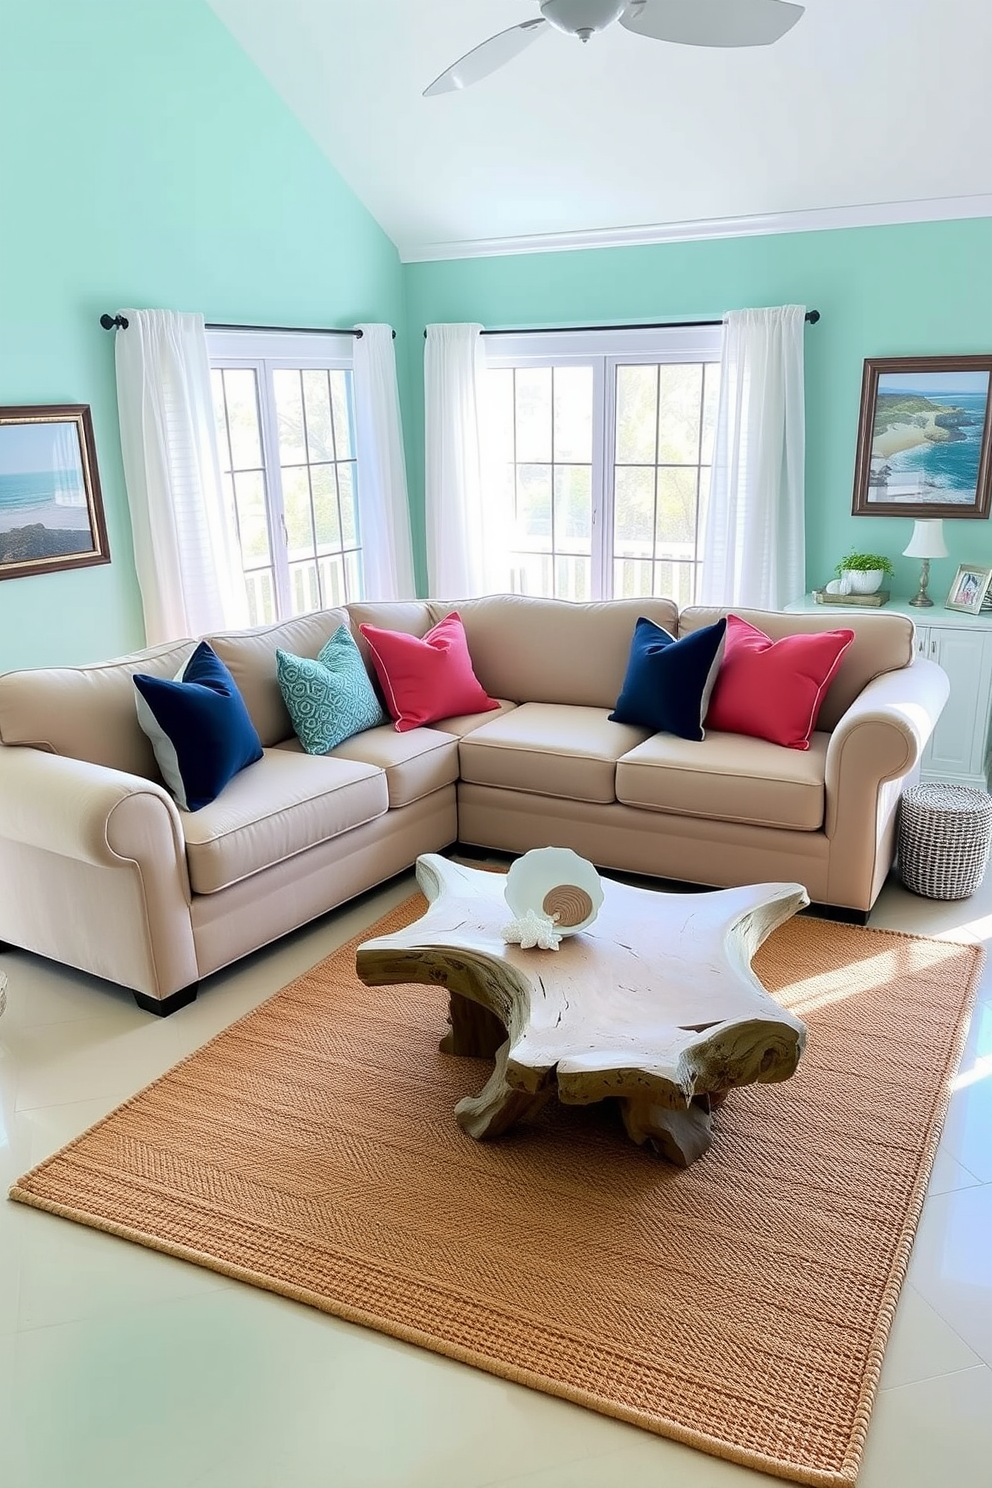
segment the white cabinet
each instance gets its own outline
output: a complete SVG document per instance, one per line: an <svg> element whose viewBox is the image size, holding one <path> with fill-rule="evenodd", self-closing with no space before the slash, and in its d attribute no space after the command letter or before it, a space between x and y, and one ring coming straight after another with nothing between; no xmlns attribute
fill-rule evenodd
<svg viewBox="0 0 992 1488"><path fill-rule="evenodd" d="M948 781L987 790L990 706L992 695L992 628L966 627L945 623L943 614L940 621L916 626L917 652L940 664L950 678L950 695L923 756L920 777L925 781Z"/></svg>
<svg viewBox="0 0 992 1488"><path fill-rule="evenodd" d="M915 643L918 654L938 663L950 678L950 695L921 760L921 780L969 785L985 790L989 788L990 722L992 718L992 611L973 616L937 607L922 610L904 601L891 601L883 611L908 616L916 627ZM809 597L785 607L790 612L813 612L834 614L840 627L852 613L873 613L846 606L822 606Z"/></svg>

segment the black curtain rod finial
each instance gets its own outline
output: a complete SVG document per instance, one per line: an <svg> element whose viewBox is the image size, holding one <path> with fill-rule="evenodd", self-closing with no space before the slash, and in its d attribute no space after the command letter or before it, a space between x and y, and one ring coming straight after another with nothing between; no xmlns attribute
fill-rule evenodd
<svg viewBox="0 0 992 1488"><path fill-rule="evenodd" d="M363 336L362 330L355 327L335 327L329 328L291 327L233 324L205 323L206 331L294 334L319 335L350 335L357 339ZM104 330L117 329L128 329L129 322L126 317L119 315L113 316L105 313L100 316L100 324ZM396 340L396 330L392 329L392 338Z"/></svg>

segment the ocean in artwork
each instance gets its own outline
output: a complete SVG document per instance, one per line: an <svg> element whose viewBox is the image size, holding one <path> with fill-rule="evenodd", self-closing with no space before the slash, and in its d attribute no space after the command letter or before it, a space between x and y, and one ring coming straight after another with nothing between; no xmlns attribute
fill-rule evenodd
<svg viewBox="0 0 992 1488"><path fill-rule="evenodd" d="M869 500L918 502L929 500L970 505L975 499L989 390L989 375L985 372L972 374L932 374L922 379L906 374L879 377L869 479Z"/></svg>
<svg viewBox="0 0 992 1488"><path fill-rule="evenodd" d="M0 562L10 564L90 552L94 546L81 472L70 469L0 473Z"/></svg>

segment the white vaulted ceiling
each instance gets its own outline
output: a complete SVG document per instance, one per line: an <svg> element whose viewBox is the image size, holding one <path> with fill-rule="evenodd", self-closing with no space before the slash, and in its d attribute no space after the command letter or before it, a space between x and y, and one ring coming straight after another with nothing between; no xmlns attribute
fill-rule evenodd
<svg viewBox="0 0 992 1488"><path fill-rule="evenodd" d="M659 43L614 26L587 44L554 32L473 88L426 100L421 92L448 64L497 31L539 15L537 0L208 0L212 7L408 259L452 256L473 251L716 234L731 231L992 213L992 7L987 0L810 0L798 25L773 47L723 51Z"/></svg>

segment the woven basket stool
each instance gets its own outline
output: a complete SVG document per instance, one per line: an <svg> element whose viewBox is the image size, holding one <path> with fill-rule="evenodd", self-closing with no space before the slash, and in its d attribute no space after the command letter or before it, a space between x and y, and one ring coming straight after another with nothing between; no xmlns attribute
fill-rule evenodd
<svg viewBox="0 0 992 1488"><path fill-rule="evenodd" d="M985 792L965 786L931 784L912 787L901 796L898 824L898 862L903 884L913 892L929 898L951 900L966 898L974 892L982 881L992 841L992 798Z"/></svg>

